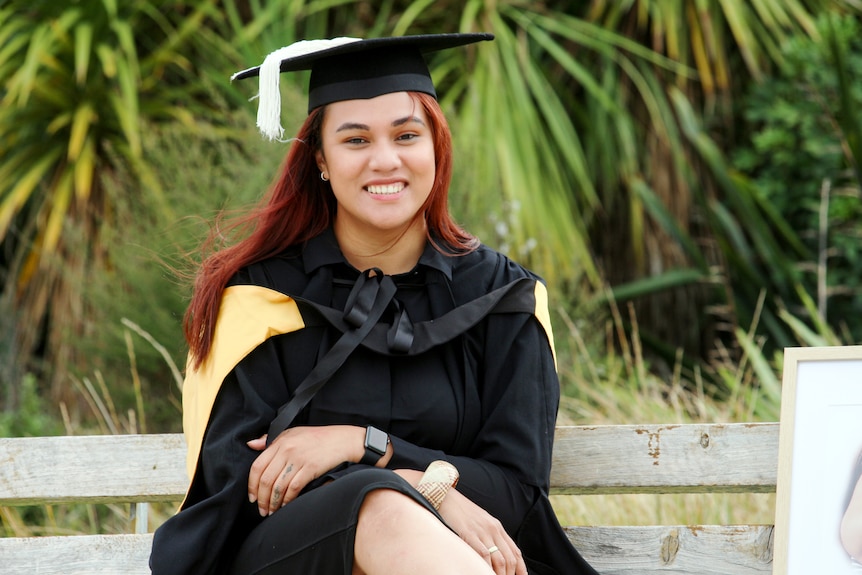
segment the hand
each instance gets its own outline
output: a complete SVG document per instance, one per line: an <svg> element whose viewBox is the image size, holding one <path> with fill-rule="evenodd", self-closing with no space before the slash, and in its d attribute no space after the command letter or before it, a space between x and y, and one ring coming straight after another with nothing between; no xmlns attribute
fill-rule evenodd
<svg viewBox="0 0 862 575"><path fill-rule="evenodd" d="M292 427L282 433L266 448L266 435L246 443L250 448L261 452L252 465L249 473L248 486L249 501L257 502L260 514L266 516L293 500L312 481L343 462L356 459L357 449L363 445L363 428L349 426Z"/></svg>
<svg viewBox="0 0 862 575"><path fill-rule="evenodd" d="M496 575L529 575L520 550L497 519L455 489L450 489L439 510L441 515L460 537L481 555L490 564ZM492 552L495 546L497 550Z"/></svg>

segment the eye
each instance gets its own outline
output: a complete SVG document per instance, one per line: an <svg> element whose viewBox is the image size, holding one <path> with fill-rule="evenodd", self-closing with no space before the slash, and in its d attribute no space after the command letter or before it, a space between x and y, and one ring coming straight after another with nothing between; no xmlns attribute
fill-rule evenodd
<svg viewBox="0 0 862 575"><path fill-rule="evenodd" d="M358 137L353 137L345 139L345 144L358 145L363 144L367 142L368 141L364 138L360 137L356 136Z"/></svg>
<svg viewBox="0 0 862 575"><path fill-rule="evenodd" d="M410 132L412 133L406 133L399 135L396 139L396 140L401 141L410 141L414 139L419 137L419 134Z"/></svg>

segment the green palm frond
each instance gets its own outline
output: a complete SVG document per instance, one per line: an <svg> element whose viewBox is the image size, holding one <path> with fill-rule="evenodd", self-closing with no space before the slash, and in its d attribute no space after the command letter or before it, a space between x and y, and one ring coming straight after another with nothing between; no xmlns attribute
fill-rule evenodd
<svg viewBox="0 0 862 575"><path fill-rule="evenodd" d="M14 299L20 316L15 336L22 344L23 355L35 341L48 301L69 302L76 298L55 298L56 290L64 290L64 278L85 273L86 266L98 261L100 226L112 224L114 200L99 183L117 169L136 175L142 191L163 198L161 184L142 156L141 132L146 122L172 121L204 108L197 102L178 97L168 87L188 64L181 52L214 3L208 0L185 6L185 19L170 18L167 7L144 1L121 3L105 0L83 0L76 3L15 1L0 9L0 225L0 239L10 256L5 295ZM88 253L83 254L68 244L66 237L79 237ZM162 200L162 210L170 218L171 207ZM52 314L59 319L66 313L58 308ZM58 263L79 268L74 273Z"/></svg>

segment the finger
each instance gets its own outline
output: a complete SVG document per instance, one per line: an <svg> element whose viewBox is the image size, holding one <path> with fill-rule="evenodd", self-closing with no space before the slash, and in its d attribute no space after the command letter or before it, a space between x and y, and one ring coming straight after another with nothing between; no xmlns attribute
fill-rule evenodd
<svg viewBox="0 0 862 575"><path fill-rule="evenodd" d="M305 467L302 467L294 472L292 476L289 480L289 483L284 491L281 506L283 506L297 498L309 482L315 478L307 472Z"/></svg>
<svg viewBox="0 0 862 575"><path fill-rule="evenodd" d="M493 555L500 555L507 575L527 575L526 565L520 550L511 538L504 534L504 540L499 546L499 551Z"/></svg>
<svg viewBox="0 0 862 575"><path fill-rule="evenodd" d="M294 473L294 465L288 462L283 468L273 483L269 499L269 507L266 514L271 514L282 506L285 495L288 490L291 483L291 479Z"/></svg>
<svg viewBox="0 0 862 575"><path fill-rule="evenodd" d="M258 479L255 491L257 502L261 516L266 516L271 512L270 503L272 496L273 489L279 477L287 465L287 460L283 457L278 457L278 453L268 448L262 455L260 467L256 469ZM269 457L262 457L267 454Z"/></svg>
<svg viewBox="0 0 862 575"><path fill-rule="evenodd" d="M248 447L254 450L259 451L263 451L266 447L267 434L265 434L260 437L256 439L251 440L246 443Z"/></svg>
<svg viewBox="0 0 862 575"><path fill-rule="evenodd" d="M493 555L499 555L504 568L503 572L507 575L527 575L526 566L519 548L511 538L505 531L502 531L497 538L499 551Z"/></svg>
<svg viewBox="0 0 862 575"><path fill-rule="evenodd" d="M461 536L464 541L480 555L487 564L493 568L491 560L489 548L490 546L485 544L482 540L474 534L466 534L462 533Z"/></svg>
<svg viewBox="0 0 862 575"><path fill-rule="evenodd" d="M501 571L500 568L503 562L498 546L492 544L485 544L485 551L481 553L497 575L505 575L505 570Z"/></svg>
<svg viewBox="0 0 862 575"><path fill-rule="evenodd" d="M487 559L496 575L514 575L508 569L509 561L506 556L511 554L507 547L502 548L492 543L492 544L486 546L487 552ZM514 564L514 559L511 563Z"/></svg>
<svg viewBox="0 0 862 575"><path fill-rule="evenodd" d="M520 549L514 542L512 542L515 558L516 556L516 563L514 571L515 575L528 575L528 572L524 558Z"/></svg>
<svg viewBox="0 0 862 575"><path fill-rule="evenodd" d="M261 477L268 467L276 454L274 450L265 450L257 456L249 471L248 482L248 487L249 501L253 503L260 500L260 483Z"/></svg>
<svg viewBox="0 0 862 575"><path fill-rule="evenodd" d="M515 571L516 575L528 575L528 571L524 559L519 549L517 555L518 559L517 561L518 563Z"/></svg>
<svg viewBox="0 0 862 575"><path fill-rule="evenodd" d="M500 555L504 570L503 572L507 575L517 575L519 563L523 564L523 559L520 555L520 551L513 544L510 546L500 547L499 552L493 555ZM526 575L526 571L524 571L524 575Z"/></svg>

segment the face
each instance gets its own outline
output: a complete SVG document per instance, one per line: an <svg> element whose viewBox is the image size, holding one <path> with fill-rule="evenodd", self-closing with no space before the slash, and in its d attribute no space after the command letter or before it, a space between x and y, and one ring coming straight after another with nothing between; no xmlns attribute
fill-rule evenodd
<svg viewBox="0 0 862 575"><path fill-rule="evenodd" d="M372 99L342 101L328 105L322 126L322 150L317 157L318 166L328 179L337 202L336 231L384 237L388 233L405 231L416 219L433 186L435 174L434 144L428 119L422 107L404 92L383 95Z"/></svg>

